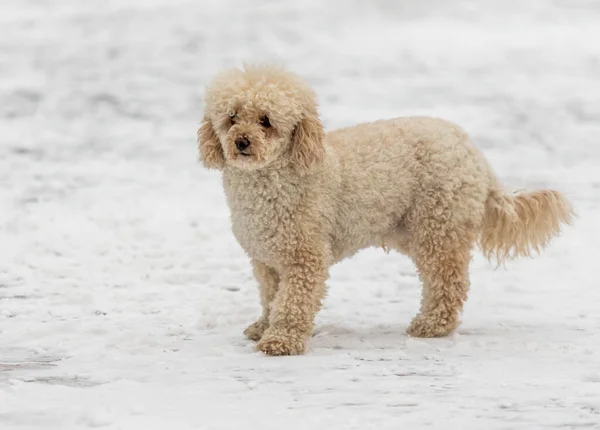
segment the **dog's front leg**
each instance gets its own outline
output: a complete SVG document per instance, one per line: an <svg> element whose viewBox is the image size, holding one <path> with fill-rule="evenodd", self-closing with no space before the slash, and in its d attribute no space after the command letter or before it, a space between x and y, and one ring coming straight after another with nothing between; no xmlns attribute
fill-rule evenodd
<svg viewBox="0 0 600 430"><path fill-rule="evenodd" d="M279 276L275 270L256 260L252 260L253 271L256 279L259 284L260 294L262 309L262 315L256 322L247 327L244 333L249 339L256 341L260 340L264 332L269 326L269 317L271 304L274 299L278 289L279 283Z"/></svg>
<svg viewBox="0 0 600 430"><path fill-rule="evenodd" d="M321 301L325 294L325 282L327 278L328 269L327 260L324 254L313 249L295 250L284 267L279 288L272 304L269 319L269 327L264 333L258 345L259 349L268 355L293 355L302 354L305 350L306 342L312 333L314 318L321 305Z"/></svg>

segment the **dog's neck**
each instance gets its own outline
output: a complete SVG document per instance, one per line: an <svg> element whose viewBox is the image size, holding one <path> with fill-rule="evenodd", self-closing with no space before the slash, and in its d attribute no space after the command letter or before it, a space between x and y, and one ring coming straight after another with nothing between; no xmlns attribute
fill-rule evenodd
<svg viewBox="0 0 600 430"><path fill-rule="evenodd" d="M223 172L224 187L230 203L241 202L252 205L252 201L265 199L270 202L285 200L290 204L298 203L307 190L310 190L322 166L314 166L310 169L302 170L284 160L277 160L263 168L254 170L247 170L226 166Z"/></svg>
<svg viewBox="0 0 600 430"><path fill-rule="evenodd" d="M318 167L307 169L302 169L295 166L288 160L277 160L262 168L253 170L236 168L231 166L226 166L223 171L224 178L237 182L242 181L247 183L258 182L288 183L293 184L297 183L301 180L305 181L310 177L316 175L319 169Z"/></svg>

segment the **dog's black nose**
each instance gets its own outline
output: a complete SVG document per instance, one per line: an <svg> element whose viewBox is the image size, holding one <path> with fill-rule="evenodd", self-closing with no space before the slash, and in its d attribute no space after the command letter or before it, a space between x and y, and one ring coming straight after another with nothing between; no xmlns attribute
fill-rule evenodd
<svg viewBox="0 0 600 430"><path fill-rule="evenodd" d="M236 148L240 151L243 151L248 148L249 145L250 147L250 143L248 139L244 137L237 137L235 141Z"/></svg>

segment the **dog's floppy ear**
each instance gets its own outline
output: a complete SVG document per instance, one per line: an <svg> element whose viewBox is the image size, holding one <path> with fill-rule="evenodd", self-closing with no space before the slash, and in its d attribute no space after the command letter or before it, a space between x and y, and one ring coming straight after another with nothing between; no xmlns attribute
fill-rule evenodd
<svg viewBox="0 0 600 430"><path fill-rule="evenodd" d="M213 169L217 169L221 170L224 166L225 160L222 148L213 128L211 121L205 116L201 125L197 133L198 137L198 145L201 161L206 168Z"/></svg>
<svg viewBox="0 0 600 430"><path fill-rule="evenodd" d="M315 107L311 107L296 127L293 133L292 142L292 152L291 156L293 161L296 166L302 169L308 169L315 163L320 161L324 158L325 152L323 143L324 135L323 127Z"/></svg>

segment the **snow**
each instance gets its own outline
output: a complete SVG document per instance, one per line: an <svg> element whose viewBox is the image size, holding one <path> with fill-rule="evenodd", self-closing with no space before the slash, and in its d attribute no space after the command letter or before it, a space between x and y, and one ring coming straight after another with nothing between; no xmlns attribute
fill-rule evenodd
<svg viewBox="0 0 600 430"><path fill-rule="evenodd" d="M592 0L486 1L281 1L4 0L0 6L0 429L273 429L277 428L390 429L475 429L600 428L600 142L600 6ZM202 115L203 86L216 71L245 61L278 61L305 77L318 93L324 124L330 129L362 121L404 115L438 115L461 124L483 150L507 187L552 187L564 191L574 203L579 218L542 256L496 268L476 253L472 266L472 287L462 326L448 339L411 339L403 332L418 308L420 289L411 262L404 257L371 249L333 268L327 298L305 357L263 357L241 331L259 316L258 293L246 257L232 236L218 173L203 170L197 161L195 133Z"/></svg>

